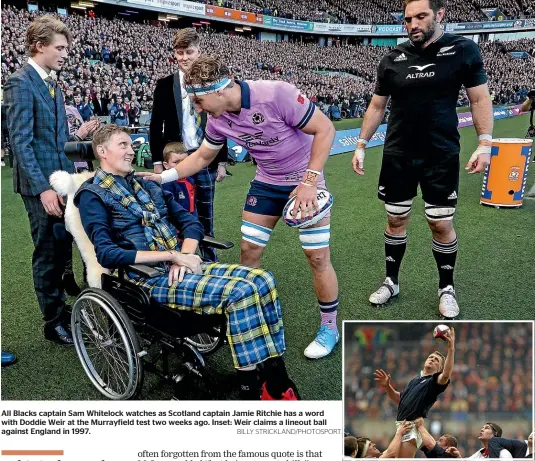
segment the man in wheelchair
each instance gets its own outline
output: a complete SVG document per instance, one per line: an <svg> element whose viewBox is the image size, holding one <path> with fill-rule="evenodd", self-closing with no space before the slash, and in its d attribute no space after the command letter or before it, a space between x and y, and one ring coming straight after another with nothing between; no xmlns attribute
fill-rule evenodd
<svg viewBox="0 0 535 461"><path fill-rule="evenodd" d="M153 266L161 275L149 278L126 272L128 277L147 292L152 299L173 309L192 311L198 315L226 314L226 333L240 384L240 394L243 399L284 400L297 400L296 388L288 376L282 356L285 350L285 343L281 309L273 276L268 272L235 264L203 263L196 253L199 241L203 238L203 228L198 219L173 200L172 194L162 190L157 183L133 177L132 163L135 155L130 137L124 129L112 124L101 127L93 136L93 150L100 163L94 177L86 181L75 194L74 203L79 209L81 220L87 235L94 245L98 262L105 268L112 269L127 265L144 264ZM259 383L257 365L263 364L263 383Z"/></svg>

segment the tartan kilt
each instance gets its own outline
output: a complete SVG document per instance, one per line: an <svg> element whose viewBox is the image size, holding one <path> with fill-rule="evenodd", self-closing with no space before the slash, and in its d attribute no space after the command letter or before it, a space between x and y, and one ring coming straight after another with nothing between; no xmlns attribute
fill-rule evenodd
<svg viewBox="0 0 535 461"><path fill-rule="evenodd" d="M225 314L227 321L226 333L231 350L235 368L243 368L258 364L268 359L281 356L286 350L281 309L273 275L265 270L252 268L236 264L202 263L203 274L186 274L182 282L168 286L168 273L152 278L131 278L132 281L147 291L155 301L174 309L191 311L200 315Z"/></svg>

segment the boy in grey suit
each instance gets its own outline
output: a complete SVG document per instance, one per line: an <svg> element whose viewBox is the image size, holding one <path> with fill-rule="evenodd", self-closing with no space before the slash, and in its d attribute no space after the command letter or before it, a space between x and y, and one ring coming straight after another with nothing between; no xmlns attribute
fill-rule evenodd
<svg viewBox="0 0 535 461"><path fill-rule="evenodd" d="M49 183L50 174L58 169L74 173L74 165L64 154L64 146L69 137L63 96L51 75L51 71L60 71L67 59L67 51L72 41L72 35L63 23L50 16L42 16L32 22L26 33L26 47L31 59L8 79L4 89L9 137L14 156L14 192L20 193L29 216L32 238L35 247L32 259L34 286L45 324L44 331L45 338L61 345L73 345L71 334L63 323L65 300L62 278L66 261L71 257L72 244L55 240L53 232L53 225L63 221L63 199L54 192Z"/></svg>

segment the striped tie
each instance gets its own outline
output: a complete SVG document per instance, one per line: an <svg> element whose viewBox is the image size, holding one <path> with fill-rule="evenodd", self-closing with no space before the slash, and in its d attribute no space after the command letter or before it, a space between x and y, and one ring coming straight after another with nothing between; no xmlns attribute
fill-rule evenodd
<svg viewBox="0 0 535 461"><path fill-rule="evenodd" d="M201 116L199 112L195 111L195 120L196 136L198 144L201 145L202 142L204 137L204 132L202 127L202 123Z"/></svg>
<svg viewBox="0 0 535 461"><path fill-rule="evenodd" d="M45 78L45 81L47 84L48 89L50 94L53 99L55 99L55 91L56 83L54 79L50 76L49 76Z"/></svg>

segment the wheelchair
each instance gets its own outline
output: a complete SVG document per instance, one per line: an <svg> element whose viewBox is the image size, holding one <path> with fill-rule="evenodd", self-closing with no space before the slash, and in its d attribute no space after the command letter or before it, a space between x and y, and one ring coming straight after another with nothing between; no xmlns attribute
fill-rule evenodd
<svg viewBox="0 0 535 461"><path fill-rule="evenodd" d="M202 378L205 365L204 357L214 352L226 343L225 314L203 315L173 309L153 301L144 290L125 276L126 271L144 277L154 277L160 273L151 267L142 265L133 265L119 268L117 275L102 273L101 278L102 288L90 287L83 290L72 305L71 318L71 328L76 352L85 372L98 391L107 398L113 400L135 399L142 389L145 371L151 372L174 385L174 399L180 399L188 384L188 378L192 376ZM207 237L202 244L220 249L227 249L233 246L231 242L223 242ZM169 365L171 355L176 356L181 364L179 370L171 371ZM151 357L148 350L156 345L157 352Z"/></svg>
<svg viewBox="0 0 535 461"><path fill-rule="evenodd" d="M205 358L226 344L226 318L224 314L202 315L170 308L151 299L143 289L130 280L127 273L149 278L161 274L155 269L145 265L133 265L120 267L115 275L98 265L93 246L83 229L78 211L72 202L72 197L88 173L84 173L71 181L65 218L82 256L89 286L78 295L71 308L71 331L77 355L87 376L99 392L105 397L112 400L136 399L142 390L145 371L153 373L174 386L174 399L180 400L190 385L190 378L202 378L205 365ZM73 161L95 160L87 143L67 143L65 150ZM211 237L205 237L199 246L225 250L234 247L232 242L217 240ZM57 223L54 232L57 238L66 238L66 225ZM178 361L179 367L171 369L170 362L175 357ZM57 191L65 192L66 186L60 189L50 181Z"/></svg>

